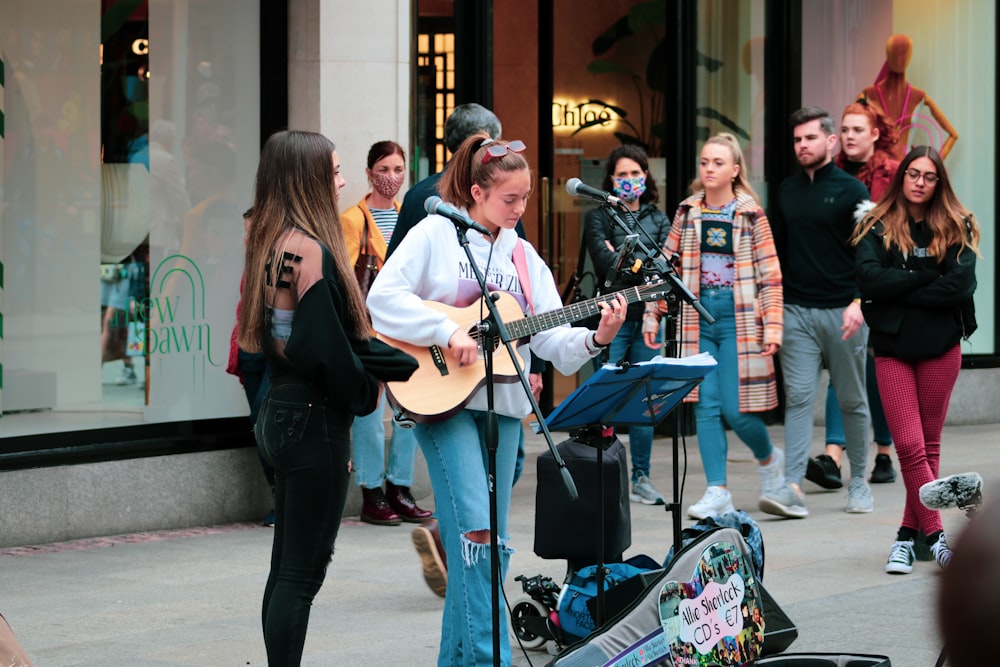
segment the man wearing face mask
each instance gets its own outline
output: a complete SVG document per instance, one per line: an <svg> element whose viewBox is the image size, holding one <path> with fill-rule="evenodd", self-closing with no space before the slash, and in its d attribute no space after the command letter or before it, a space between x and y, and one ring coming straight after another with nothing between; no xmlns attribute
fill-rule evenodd
<svg viewBox="0 0 1000 667"><path fill-rule="evenodd" d="M362 521L377 525L398 525L403 521L419 523L431 516L432 512L418 507L409 489L413 481L416 440L411 431L400 428L393 420L388 466L385 462L385 430L383 418L387 399L383 391L379 405L372 413L355 418L351 429L355 482L361 487L363 503L360 517ZM340 216L350 261L355 264L360 256L373 256L379 269L385 261L387 244L392 237L397 222L400 204L394 198L401 188L406 174L404 149L395 141L379 141L371 147L368 155L366 173L372 189L356 206L345 211ZM367 284L361 287L367 293Z"/></svg>
<svg viewBox="0 0 1000 667"><path fill-rule="evenodd" d="M634 145L622 145L612 149L605 166L605 176L602 187L623 201L632 213L625 221L642 228L648 235L638 232L643 243L652 247L649 238L660 248L664 247L671 225L669 217L654 206L659 197L656 184L648 168L648 157L643 149ZM603 285L614 260L616 251L624 241L627 233L614 222L603 208L595 208L587 213L584 225L584 235L599 283ZM631 462L631 501L651 505L663 505L664 497L650 483L650 463L653 435L653 426L630 426L629 431L629 450ZM623 360L632 363L649 360L660 352L662 345L660 335L651 346L647 346L642 331L644 304L640 302L629 306L626 321L609 346L607 361L616 364ZM605 292L617 289L613 283Z"/></svg>

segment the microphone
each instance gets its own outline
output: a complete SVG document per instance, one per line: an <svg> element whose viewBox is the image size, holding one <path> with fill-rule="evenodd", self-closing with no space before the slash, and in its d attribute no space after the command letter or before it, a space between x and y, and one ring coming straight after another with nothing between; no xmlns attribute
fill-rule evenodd
<svg viewBox="0 0 1000 667"><path fill-rule="evenodd" d="M492 233L484 226L479 223L472 220L467 216L452 206L444 202L440 196L431 196L426 199L424 205L425 211L429 214L436 214L447 218L460 228L466 230L473 230L488 236L493 237Z"/></svg>
<svg viewBox="0 0 1000 667"><path fill-rule="evenodd" d="M604 284L604 288L609 288L617 279L623 268L627 265L633 265L636 263L631 261L631 257L638 240L638 234L628 234L619 249L612 262L611 267L608 272Z"/></svg>
<svg viewBox="0 0 1000 667"><path fill-rule="evenodd" d="M919 499L926 508L933 510L940 510L955 507L963 509L982 505L982 497L981 492L983 481L980 475L975 472L967 472L953 475L926 483L919 488Z"/></svg>
<svg viewBox="0 0 1000 667"><path fill-rule="evenodd" d="M619 198L601 190L592 187L585 184L578 178L571 178L566 183L566 190L572 196L582 196L603 204L608 204L617 205L622 202Z"/></svg>

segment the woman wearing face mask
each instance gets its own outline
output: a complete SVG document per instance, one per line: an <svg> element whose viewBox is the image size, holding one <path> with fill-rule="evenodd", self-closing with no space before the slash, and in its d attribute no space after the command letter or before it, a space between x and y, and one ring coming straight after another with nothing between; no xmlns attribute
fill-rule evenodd
<svg viewBox="0 0 1000 667"><path fill-rule="evenodd" d="M385 430L383 416L387 404L384 391L379 405L372 413L356 418L351 429L356 484L361 487L363 500L360 520L377 525L398 525L403 521L420 523L433 513L418 506L410 491L413 478L416 441L413 432L400 428L393 420L387 467L385 453ZM385 260L386 250L397 221L400 204L395 198L405 179L405 151L398 143L380 140L371 147L368 155L366 173L372 189L356 206L344 212L341 216L350 261L355 264L365 245L365 254L375 255L380 270Z"/></svg>
<svg viewBox="0 0 1000 667"><path fill-rule="evenodd" d="M647 234L635 230L643 244L651 248L662 248L670 229L670 221L666 214L655 207L658 196L656 184L648 169L648 157L643 149L634 145L621 145L612 150L607 160L602 188L611 192L625 203L632 215L618 214L622 219L634 227L641 227ZM615 253L624 241L627 233L619 227L602 207L589 211L585 219L584 232L595 273L603 285L615 259ZM642 330L644 304L637 303L629 306L625 322L610 345L607 358L610 364L625 360L631 363L649 360L659 352L662 340L658 335L648 343L644 341ZM630 426L629 431L629 448L632 470L630 500L656 506L664 504L663 496L655 490L649 479L653 430L652 426ZM617 288L612 286L602 291L607 292Z"/></svg>

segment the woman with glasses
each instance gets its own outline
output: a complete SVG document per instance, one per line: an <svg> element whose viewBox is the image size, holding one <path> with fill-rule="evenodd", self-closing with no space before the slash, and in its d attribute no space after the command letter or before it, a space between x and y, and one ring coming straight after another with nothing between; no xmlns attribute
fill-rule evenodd
<svg viewBox="0 0 1000 667"><path fill-rule="evenodd" d="M481 386L465 399L461 407L439 421L417 423L414 430L428 467L447 563L447 582L438 665L488 666L493 664L492 637L489 479L487 475L487 387ZM460 309L470 308L479 318L481 289L451 219L432 214L413 228L386 262L369 291L368 302L375 330L381 335L424 348L436 345L452 373L481 363L476 331L456 320ZM563 306L551 273L531 245L519 239L513 228L525 211L533 184L523 142L493 140L482 132L467 139L450 160L438 186L442 199L490 232L489 236L473 230L464 232L473 260L485 277L491 291L500 291L515 299L520 311L541 313ZM496 494L501 583L511 555L507 522L521 422L531 409L521 383L497 382L492 387L497 420L496 477L492 484ZM620 297L600 305L601 319L597 331L563 325L535 333L519 350L524 368L529 364L529 351L552 362L561 373L572 373L611 342L624 320L625 301ZM505 614L501 614L501 665L512 664ZM438 385L425 387L428 394L443 395ZM508 353L501 345L494 354L497 360Z"/></svg>
<svg viewBox="0 0 1000 667"><path fill-rule="evenodd" d="M649 248L662 248L670 228L670 219L655 206L659 196L655 180L649 172L648 158L641 146L621 145L612 150L605 164L605 176L601 187L621 200L630 213L619 213L619 217L639 236L639 240ZM584 222L584 236L599 284L603 287L609 277L614 278L612 271L617 252L629 234L615 222L605 207L597 207L588 212ZM654 430L652 426L630 426L628 431L631 468L631 501L651 505L664 505L664 498L653 486L650 480L651 467L650 463ZM647 343L644 339L642 329L644 306L639 302L629 306L625 323L611 344L605 358L610 363L648 361L662 349L661 337L657 335ZM607 292L622 287L612 280L612 285L601 290Z"/></svg>
<svg viewBox="0 0 1000 667"><path fill-rule="evenodd" d="M885 567L887 573L906 574L912 571L915 558L913 544L919 530L924 532L938 563L943 567L951 557L939 512L925 508L918 498L921 485L938 478L942 429L961 362L960 340L969 337L975 326L971 300L976 286L975 270L980 232L975 218L956 197L939 153L929 146L917 146L905 156L885 198L863 219L855 239L857 271L865 320L869 326L877 376L888 425L895 444L907 493L902 521Z"/></svg>

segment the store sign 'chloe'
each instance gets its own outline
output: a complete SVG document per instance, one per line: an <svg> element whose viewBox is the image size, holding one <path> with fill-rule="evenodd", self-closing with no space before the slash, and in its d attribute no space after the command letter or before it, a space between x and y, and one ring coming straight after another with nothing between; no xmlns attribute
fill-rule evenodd
<svg viewBox="0 0 1000 667"><path fill-rule="evenodd" d="M139 55L148 55L149 51L149 40L144 38L140 38L133 41L131 50L134 54Z"/></svg>
<svg viewBox="0 0 1000 667"><path fill-rule="evenodd" d="M594 104L589 101L576 103L553 101L552 106L552 128L557 129L564 129L575 130L586 124L594 127L611 125L614 121L612 112L608 107L601 104Z"/></svg>

